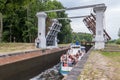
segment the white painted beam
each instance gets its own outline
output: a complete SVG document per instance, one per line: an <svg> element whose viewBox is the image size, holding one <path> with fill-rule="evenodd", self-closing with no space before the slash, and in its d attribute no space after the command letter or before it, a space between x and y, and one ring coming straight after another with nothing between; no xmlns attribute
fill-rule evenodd
<svg viewBox="0 0 120 80"><path fill-rule="evenodd" d="M103 3L101 4L97 4L84 6L74 7L62 9L53 10L45 11L41 11L44 12L48 13L53 12L64 11L73 10L80 9L91 8L99 6L104 6L106 4Z"/></svg>
<svg viewBox="0 0 120 80"><path fill-rule="evenodd" d="M90 15L87 15L83 16L77 16L64 18L54 18L58 20L69 19L81 18L83 18L88 16Z"/></svg>

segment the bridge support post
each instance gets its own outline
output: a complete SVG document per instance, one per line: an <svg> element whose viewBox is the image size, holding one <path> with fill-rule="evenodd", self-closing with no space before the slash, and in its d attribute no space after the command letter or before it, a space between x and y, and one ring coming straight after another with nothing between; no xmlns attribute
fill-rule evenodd
<svg viewBox="0 0 120 80"><path fill-rule="evenodd" d="M43 12L39 12L35 15L38 17L38 34L39 44L39 48L44 48L42 49L46 48L46 44L45 31L46 27L45 29L46 25L46 20L47 14Z"/></svg>
<svg viewBox="0 0 120 80"><path fill-rule="evenodd" d="M106 9L106 7L107 6L103 5L101 6L94 7L94 9L93 9L96 14L96 30L95 43L95 49L104 49L105 45L105 41L103 33L104 34L103 30L104 32L104 13Z"/></svg>

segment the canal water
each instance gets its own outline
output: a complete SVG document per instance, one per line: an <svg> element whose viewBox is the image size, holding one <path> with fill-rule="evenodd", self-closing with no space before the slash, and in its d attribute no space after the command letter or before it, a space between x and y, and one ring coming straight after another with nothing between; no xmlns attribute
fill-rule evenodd
<svg viewBox="0 0 120 80"><path fill-rule="evenodd" d="M48 69L36 76L28 80L62 80L63 76L59 73L60 67L60 63L58 63L58 64L49 69Z"/></svg>

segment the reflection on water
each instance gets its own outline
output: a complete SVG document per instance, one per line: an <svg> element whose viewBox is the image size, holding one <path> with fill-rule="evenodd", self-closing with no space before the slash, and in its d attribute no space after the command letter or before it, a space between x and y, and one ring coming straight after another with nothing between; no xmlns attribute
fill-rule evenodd
<svg viewBox="0 0 120 80"><path fill-rule="evenodd" d="M40 74L36 76L35 77L30 79L31 80L60 80L64 77L59 73L60 67L60 63L51 68L47 70L46 70Z"/></svg>

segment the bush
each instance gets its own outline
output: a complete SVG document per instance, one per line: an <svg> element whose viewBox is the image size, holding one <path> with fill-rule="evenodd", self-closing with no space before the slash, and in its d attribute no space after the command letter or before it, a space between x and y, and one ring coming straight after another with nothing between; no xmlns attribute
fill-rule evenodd
<svg viewBox="0 0 120 80"><path fill-rule="evenodd" d="M116 40L116 44L120 44L120 38Z"/></svg>
<svg viewBox="0 0 120 80"><path fill-rule="evenodd" d="M110 40L106 43L116 43L116 40Z"/></svg>

